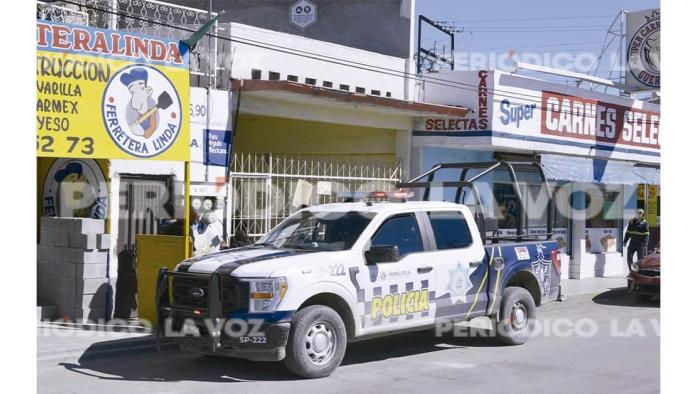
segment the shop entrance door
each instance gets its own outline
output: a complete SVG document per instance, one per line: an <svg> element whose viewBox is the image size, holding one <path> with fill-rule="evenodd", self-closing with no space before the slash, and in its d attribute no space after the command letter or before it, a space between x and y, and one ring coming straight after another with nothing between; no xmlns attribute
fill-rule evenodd
<svg viewBox="0 0 696 394"><path fill-rule="evenodd" d="M161 228L160 222L174 220L173 203L173 176L122 175L119 190L119 209L117 247L118 273L116 285L116 295L114 311L114 318L127 319L137 319L137 305L136 296L137 288L136 265L136 234L158 234Z"/></svg>

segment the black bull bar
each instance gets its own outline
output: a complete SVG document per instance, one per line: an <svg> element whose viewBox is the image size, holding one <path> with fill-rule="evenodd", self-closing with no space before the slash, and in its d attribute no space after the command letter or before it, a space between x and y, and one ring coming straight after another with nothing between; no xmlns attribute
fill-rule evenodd
<svg viewBox="0 0 696 394"><path fill-rule="evenodd" d="M205 308L195 308L201 310L201 315L196 315L195 318L201 318L213 323L208 327L219 327L219 320L223 318L222 308L220 274L218 273L193 273L169 271L166 267L162 267L159 271L157 279L156 292L156 318L155 335L158 349L160 344L160 339L164 337L164 327L166 319L171 317L175 311L175 306L172 304L170 294L170 279L176 277L206 279L208 280L206 303ZM218 351L221 347L221 331L209 330L211 351Z"/></svg>

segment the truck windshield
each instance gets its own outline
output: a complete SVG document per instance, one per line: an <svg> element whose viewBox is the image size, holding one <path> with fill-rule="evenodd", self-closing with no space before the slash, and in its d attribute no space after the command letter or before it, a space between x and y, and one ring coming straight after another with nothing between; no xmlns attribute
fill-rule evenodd
<svg viewBox="0 0 696 394"><path fill-rule="evenodd" d="M349 212L303 211L291 216L268 234L257 242L257 244L271 247L323 251L339 251L351 248L359 236L374 217L374 213L357 212L353 211Z"/></svg>

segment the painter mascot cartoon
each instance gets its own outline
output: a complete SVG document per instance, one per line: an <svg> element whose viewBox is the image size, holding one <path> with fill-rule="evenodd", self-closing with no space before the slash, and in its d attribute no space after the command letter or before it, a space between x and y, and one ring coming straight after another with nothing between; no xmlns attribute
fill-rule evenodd
<svg viewBox="0 0 696 394"><path fill-rule="evenodd" d="M143 68L133 68L130 72L121 74L120 80L128 89L131 95L130 101L126 111L126 120L131 131L137 136L148 138L157 130L158 118L157 107L155 101L152 97L153 93L153 88L147 85L148 75L147 70Z"/></svg>
<svg viewBox="0 0 696 394"><path fill-rule="evenodd" d="M61 216L74 217L91 217L92 210L96 201L96 197L91 185L83 173L83 169L81 164L76 162L69 162L65 167L55 173L54 178L58 185L60 190L59 197L60 202Z"/></svg>

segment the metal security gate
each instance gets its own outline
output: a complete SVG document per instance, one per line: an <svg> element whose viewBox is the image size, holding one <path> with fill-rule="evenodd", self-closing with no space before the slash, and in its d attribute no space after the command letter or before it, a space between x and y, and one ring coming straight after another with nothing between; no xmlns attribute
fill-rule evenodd
<svg viewBox="0 0 696 394"><path fill-rule="evenodd" d="M116 295L114 309L114 317L124 319L136 318L137 314L136 239L137 234L158 234L158 220L173 217L173 186L174 180L172 176L144 175L123 174L121 178L119 188L119 202L118 235L116 245L118 266L117 270Z"/></svg>
<svg viewBox="0 0 696 394"><path fill-rule="evenodd" d="M305 206L341 202L340 193L350 192L391 191L401 179L401 168L397 163L354 159L346 160L311 159L283 155L248 153L234 153L230 177L233 241L240 243L255 241L291 214Z"/></svg>

